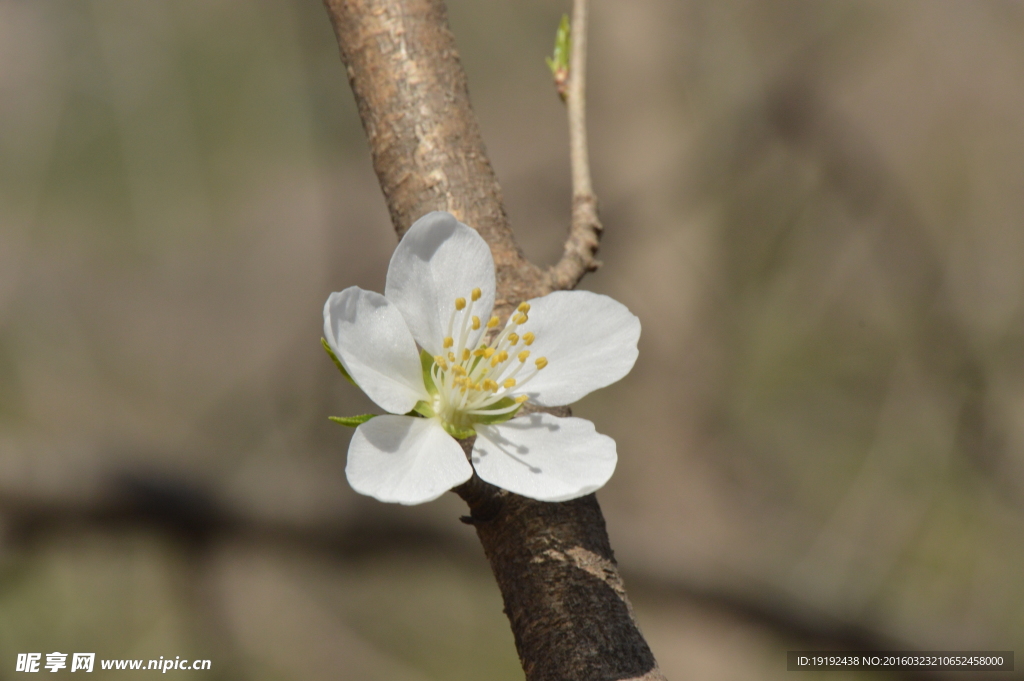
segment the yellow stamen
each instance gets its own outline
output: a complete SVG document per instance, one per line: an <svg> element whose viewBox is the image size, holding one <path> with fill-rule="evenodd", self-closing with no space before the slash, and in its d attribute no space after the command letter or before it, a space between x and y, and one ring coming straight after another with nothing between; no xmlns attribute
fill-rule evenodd
<svg viewBox="0 0 1024 681"><path fill-rule="evenodd" d="M535 363L538 370L545 368L548 364L548 360L544 357L541 357L537 359L536 358Z"/></svg>
<svg viewBox="0 0 1024 681"><path fill-rule="evenodd" d="M528 319L527 315L523 313L519 313L513 317L513 322L519 325L526 323Z"/></svg>
<svg viewBox="0 0 1024 681"><path fill-rule="evenodd" d="M503 385L506 389L510 389L516 385L516 380L513 378L509 378L504 381Z"/></svg>
<svg viewBox="0 0 1024 681"><path fill-rule="evenodd" d="M473 330L477 330L480 328L481 324L479 317L474 315L473 317L472 315L472 328Z"/></svg>
<svg viewBox="0 0 1024 681"><path fill-rule="evenodd" d="M453 352L448 352L447 356L449 361L454 364L456 362L456 358Z"/></svg>
<svg viewBox="0 0 1024 681"><path fill-rule="evenodd" d="M526 350L520 352L517 357L521 363L525 363L530 354L530 352Z"/></svg>
<svg viewBox="0 0 1024 681"><path fill-rule="evenodd" d="M525 346L529 346L533 343L535 339L535 335L531 332L527 332L527 333L523 335L523 339Z"/></svg>
<svg viewBox="0 0 1024 681"><path fill-rule="evenodd" d="M452 370L455 375L459 377L466 376L467 372L465 368L459 365L455 365Z"/></svg>
<svg viewBox="0 0 1024 681"><path fill-rule="evenodd" d="M519 340L519 335L513 332L508 335L508 339L509 343L513 346L517 344Z"/></svg>
<svg viewBox="0 0 1024 681"><path fill-rule="evenodd" d="M521 395L514 398L514 402L521 404L527 401L529 396L525 395Z"/></svg>
<svg viewBox="0 0 1024 681"><path fill-rule="evenodd" d="M454 344L454 339L451 337L445 337L443 341L443 347L445 348L449 348L453 346Z"/></svg>
<svg viewBox="0 0 1024 681"><path fill-rule="evenodd" d="M483 356L488 359L490 359L495 352L494 348L488 347L483 352Z"/></svg>
<svg viewBox="0 0 1024 681"><path fill-rule="evenodd" d="M481 288L474 288L471 293L471 300L476 301L480 299L482 295Z"/></svg>
<svg viewBox="0 0 1024 681"><path fill-rule="evenodd" d="M434 357L435 362L443 371L447 371L448 367L447 363L443 357L439 355Z"/></svg>
<svg viewBox="0 0 1024 681"><path fill-rule="evenodd" d="M465 298L459 298L455 299L455 309L461 311L466 307L466 302Z"/></svg>
<svg viewBox="0 0 1024 681"><path fill-rule="evenodd" d="M499 324L499 320L497 316L492 316L489 320L487 324L487 328L491 329L495 328Z"/></svg>
<svg viewBox="0 0 1024 681"><path fill-rule="evenodd" d="M531 306L527 302L523 302L517 307L517 311L520 312L525 313L529 312Z"/></svg>
<svg viewBox="0 0 1024 681"><path fill-rule="evenodd" d="M508 353L505 351L501 351L495 356L491 360L491 366L494 367L508 359Z"/></svg>
<svg viewBox="0 0 1024 681"><path fill-rule="evenodd" d="M463 361L467 361L471 358L471 353L469 349L465 348L462 353L462 359Z"/></svg>
<svg viewBox="0 0 1024 681"><path fill-rule="evenodd" d="M494 392L498 390L498 384L494 380L490 379L485 379L483 383L483 389L488 390Z"/></svg>

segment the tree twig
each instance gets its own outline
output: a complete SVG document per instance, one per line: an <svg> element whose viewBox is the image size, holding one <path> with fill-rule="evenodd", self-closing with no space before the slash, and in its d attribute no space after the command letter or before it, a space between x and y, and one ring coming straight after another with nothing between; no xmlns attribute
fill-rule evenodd
<svg viewBox="0 0 1024 681"><path fill-rule="evenodd" d="M571 25L571 51L569 76L566 100L570 145L570 158L573 190L571 227L560 261L548 271L549 286L554 290L574 288L586 273L597 269L601 263L595 259L603 227L598 219L597 198L592 189L588 150L586 115L586 75L588 0L574 0L573 15Z"/></svg>

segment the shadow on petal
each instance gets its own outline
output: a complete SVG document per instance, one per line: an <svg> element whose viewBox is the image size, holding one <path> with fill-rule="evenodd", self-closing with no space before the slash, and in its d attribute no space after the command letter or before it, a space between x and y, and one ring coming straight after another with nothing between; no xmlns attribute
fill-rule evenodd
<svg viewBox="0 0 1024 681"><path fill-rule="evenodd" d="M381 451L389 453L397 453L401 448L403 442L408 438L410 431L415 423L415 419L411 418L395 419L391 428L375 430L365 429L364 435L369 443Z"/></svg>
<svg viewBox="0 0 1024 681"><path fill-rule="evenodd" d="M529 446L511 440L492 429L488 435L485 445L478 439L478 444L474 449L473 463L480 463L483 458L492 454L488 447L492 445L501 453L523 466L532 473L543 474L544 470L523 459L531 454ZM534 414L524 417L519 417L503 424L503 430L510 430L521 431L542 429L551 432L560 430L559 424L543 423L539 415Z"/></svg>

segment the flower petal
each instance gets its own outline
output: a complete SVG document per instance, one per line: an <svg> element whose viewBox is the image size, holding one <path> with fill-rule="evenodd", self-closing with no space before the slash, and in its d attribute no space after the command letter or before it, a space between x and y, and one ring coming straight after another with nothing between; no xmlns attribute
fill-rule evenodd
<svg viewBox="0 0 1024 681"><path fill-rule="evenodd" d="M476 425L477 437L472 454L473 465L480 478L502 488L527 497L543 501L563 501L581 497L598 489L606 483L614 471L617 461L616 444L612 438L597 433L592 422L579 418L561 418L543 413L535 413L497 425Z"/></svg>
<svg viewBox="0 0 1024 681"><path fill-rule="evenodd" d="M637 344L640 334L640 321L624 305L607 296L586 291L559 291L530 301L529 319L520 329L520 336L529 331L535 334L535 341L529 349L533 360L544 356L549 362L522 390L537 404L545 406L559 406L572 403L591 392L620 380L632 369L638 355Z"/></svg>
<svg viewBox="0 0 1024 681"><path fill-rule="evenodd" d="M459 222L448 212L432 212L422 217L412 225L397 247L390 262L384 295L399 308L417 342L432 355L441 354L443 338L448 335L448 329L456 298L463 297L469 302L473 288L481 289L481 298L473 303L473 314L480 317L485 325L493 307L495 291L495 271L493 257L487 244L476 231ZM474 344L485 331L484 327L470 336ZM461 328L461 318L468 310L456 318L456 328Z"/></svg>
<svg viewBox="0 0 1024 681"><path fill-rule="evenodd" d="M380 294L354 287L330 294L324 308L324 332L326 340L358 386L379 406L392 413L405 413L412 409L418 401L429 398L423 381L421 364L414 340L399 310Z"/></svg>
<svg viewBox="0 0 1024 681"><path fill-rule="evenodd" d="M384 414L359 426L353 435L349 449L346 473L349 482L354 490L382 501L412 505L430 501L470 478L473 471L461 446L444 431L437 420Z"/></svg>

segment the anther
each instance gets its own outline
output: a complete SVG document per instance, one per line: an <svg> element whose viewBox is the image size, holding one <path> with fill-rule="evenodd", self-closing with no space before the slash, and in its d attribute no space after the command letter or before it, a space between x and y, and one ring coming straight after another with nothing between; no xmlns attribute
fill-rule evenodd
<svg viewBox="0 0 1024 681"><path fill-rule="evenodd" d="M540 370L546 367L548 363L548 361L545 357L541 357L537 359L536 358L535 362L537 369Z"/></svg>
<svg viewBox="0 0 1024 681"><path fill-rule="evenodd" d="M435 363L444 371L448 371L448 365L443 356L438 355L434 357Z"/></svg>
<svg viewBox="0 0 1024 681"><path fill-rule="evenodd" d="M443 341L443 347L445 348L449 348L453 346L454 344L454 340L453 338L449 336L450 337L445 337Z"/></svg>
<svg viewBox="0 0 1024 681"><path fill-rule="evenodd" d="M529 312L531 306L526 302L522 302L517 308L518 313L519 312L525 313Z"/></svg>
<svg viewBox="0 0 1024 681"><path fill-rule="evenodd" d="M466 376L467 372L464 367L456 364L453 368L453 373L459 377Z"/></svg>
<svg viewBox="0 0 1024 681"><path fill-rule="evenodd" d="M490 379L485 379L482 385L483 389L491 391L493 392L498 390L498 384L494 380Z"/></svg>
<svg viewBox="0 0 1024 681"><path fill-rule="evenodd" d="M535 339L535 335L531 332L527 332L527 333L523 335L523 339L525 346L529 346L533 343Z"/></svg>
<svg viewBox="0 0 1024 681"><path fill-rule="evenodd" d="M471 358L471 353L469 349L465 348L462 353L462 359L463 361L467 361Z"/></svg>
<svg viewBox="0 0 1024 681"><path fill-rule="evenodd" d="M513 378L507 378L503 383L504 388L509 389L515 386L517 381Z"/></svg>
<svg viewBox="0 0 1024 681"><path fill-rule="evenodd" d="M490 359L495 352L494 348L488 347L483 352L483 356L488 359Z"/></svg>
<svg viewBox="0 0 1024 681"><path fill-rule="evenodd" d="M481 324L479 317L474 315L473 317L472 315L472 328L473 330L477 330L480 328Z"/></svg>
<svg viewBox="0 0 1024 681"><path fill-rule="evenodd" d="M521 404L527 401L529 396L525 395L521 395L514 398L514 402Z"/></svg>
<svg viewBox="0 0 1024 681"><path fill-rule="evenodd" d="M518 325L524 324L528 320L528 316L523 313L519 313L513 317L513 321Z"/></svg>
<svg viewBox="0 0 1024 681"><path fill-rule="evenodd" d="M492 316L489 320L487 324L487 328L491 329L495 328L499 324L499 320L497 316Z"/></svg>
<svg viewBox="0 0 1024 681"><path fill-rule="evenodd" d="M466 299L460 297L455 300L455 308L460 311L464 309L466 305Z"/></svg>
<svg viewBox="0 0 1024 681"><path fill-rule="evenodd" d="M491 363L492 368L505 361L508 357L508 353L505 351L501 351L491 358Z"/></svg>
<svg viewBox="0 0 1024 681"><path fill-rule="evenodd" d="M507 336L510 345L515 346L518 342L520 337L516 333L512 332Z"/></svg>
<svg viewBox="0 0 1024 681"><path fill-rule="evenodd" d="M530 354L530 351L525 350L521 352L520 352L517 357L521 363L525 363Z"/></svg>
<svg viewBox="0 0 1024 681"><path fill-rule="evenodd" d="M454 364L456 362L456 358L453 352L449 351L447 356L449 361Z"/></svg>
<svg viewBox="0 0 1024 681"><path fill-rule="evenodd" d="M471 300L476 301L480 299L482 295L481 288L474 288L471 293Z"/></svg>

